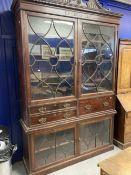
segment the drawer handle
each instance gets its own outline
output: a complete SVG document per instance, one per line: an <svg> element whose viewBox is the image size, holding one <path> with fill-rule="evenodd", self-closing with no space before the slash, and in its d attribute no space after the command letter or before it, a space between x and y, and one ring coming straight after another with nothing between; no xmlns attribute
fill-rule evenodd
<svg viewBox="0 0 131 175"><path fill-rule="evenodd" d="M46 123L47 119L48 118L42 118L38 120L40 124L42 124Z"/></svg>
<svg viewBox="0 0 131 175"><path fill-rule="evenodd" d="M102 104L106 107L108 107L109 106L109 102L105 102Z"/></svg>
<svg viewBox="0 0 131 175"><path fill-rule="evenodd" d="M69 108L71 105L67 103L65 105L64 103L64 108Z"/></svg>
<svg viewBox="0 0 131 175"><path fill-rule="evenodd" d="M92 106L90 105L86 105L85 108L87 110L91 110Z"/></svg>
<svg viewBox="0 0 131 175"><path fill-rule="evenodd" d="M45 113L46 112L46 108L44 107L42 107L37 110L41 113Z"/></svg>
<svg viewBox="0 0 131 175"><path fill-rule="evenodd" d="M64 118L67 119L71 116L71 113L66 113L65 115L64 113Z"/></svg>

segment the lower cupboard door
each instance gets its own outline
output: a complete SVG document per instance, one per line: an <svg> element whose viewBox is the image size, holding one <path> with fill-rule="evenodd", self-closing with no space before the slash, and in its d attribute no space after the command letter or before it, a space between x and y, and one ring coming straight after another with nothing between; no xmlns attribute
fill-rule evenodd
<svg viewBox="0 0 131 175"><path fill-rule="evenodd" d="M107 119L105 120L93 123L83 124L80 125L80 153L86 152L96 148L100 147L104 145L106 145L110 143L110 119Z"/></svg>
<svg viewBox="0 0 131 175"><path fill-rule="evenodd" d="M75 130L74 128L70 128L65 130L60 131L52 132L45 134L39 135L35 137L35 169L37 169L48 165L63 160L67 159L75 155Z"/></svg>

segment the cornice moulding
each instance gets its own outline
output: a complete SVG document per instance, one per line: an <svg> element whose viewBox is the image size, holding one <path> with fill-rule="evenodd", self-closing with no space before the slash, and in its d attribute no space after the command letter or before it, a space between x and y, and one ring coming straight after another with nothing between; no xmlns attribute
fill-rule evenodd
<svg viewBox="0 0 131 175"><path fill-rule="evenodd" d="M101 4L101 0L89 0L85 3L81 0L13 0L12 8L11 9L17 13L19 10L20 4L24 3L25 4L34 4L41 5L50 6L54 7L53 6L58 8L60 7L64 8L69 9L80 11L86 12L99 14L104 15L104 14L107 15L117 17L119 18L122 17L122 14L113 12L108 9L107 9ZM15 7L17 8L16 11L12 9L15 9Z"/></svg>

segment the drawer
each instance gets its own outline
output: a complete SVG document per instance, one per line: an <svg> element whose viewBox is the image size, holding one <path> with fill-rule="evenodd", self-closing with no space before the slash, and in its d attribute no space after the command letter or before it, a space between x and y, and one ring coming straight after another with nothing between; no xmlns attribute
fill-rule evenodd
<svg viewBox="0 0 131 175"><path fill-rule="evenodd" d="M30 117L31 125L43 124L47 124L46 123L60 120L64 119L68 119L68 120L72 117L76 117L77 113L76 110L69 110L71 111L59 112L52 114L47 114L32 116Z"/></svg>
<svg viewBox="0 0 131 175"><path fill-rule="evenodd" d="M126 118L125 116L125 124L126 126L130 125L131 127L131 115L129 114L128 113Z"/></svg>
<svg viewBox="0 0 131 175"><path fill-rule="evenodd" d="M125 143L131 142L131 130L130 132L126 133L128 132L125 133L124 140Z"/></svg>
<svg viewBox="0 0 131 175"><path fill-rule="evenodd" d="M82 100L80 102L80 115L84 115L89 113L102 111L112 109L114 108L114 98L113 96L109 96L107 97L102 97L90 99Z"/></svg>
<svg viewBox="0 0 131 175"><path fill-rule="evenodd" d="M127 124L129 125L125 125L125 133L131 133L131 124Z"/></svg>
<svg viewBox="0 0 131 175"><path fill-rule="evenodd" d="M131 119L131 112L128 112L127 116L129 116L127 117Z"/></svg>
<svg viewBox="0 0 131 175"><path fill-rule="evenodd" d="M125 131L124 136L124 140L126 143L131 142L131 117L126 117L125 121L126 120L124 128L125 127L124 133Z"/></svg>
<svg viewBox="0 0 131 175"><path fill-rule="evenodd" d="M67 102L61 103L55 104L57 103L51 104L46 104L39 106L37 106L29 107L29 114L37 114L35 113L39 114L43 114L57 110L64 110L74 107L75 109L77 104L76 101L72 101L74 102Z"/></svg>

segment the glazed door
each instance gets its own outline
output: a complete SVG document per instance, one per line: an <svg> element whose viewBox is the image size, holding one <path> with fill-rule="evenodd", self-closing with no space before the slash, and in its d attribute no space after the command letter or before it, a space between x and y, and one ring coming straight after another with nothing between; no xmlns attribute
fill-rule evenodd
<svg viewBox="0 0 131 175"><path fill-rule="evenodd" d="M33 135L33 139L34 145L33 143L34 149L34 169L40 169L41 167L45 167L51 164L55 164L53 163L64 161L69 159L75 156L76 153L75 148L75 138L76 136L75 131L75 126L69 127L69 126L62 129L54 129L44 132L42 132L38 134L36 133L34 137Z"/></svg>
<svg viewBox="0 0 131 175"><path fill-rule="evenodd" d="M80 124L79 130L80 128L79 144L80 142L80 154L85 153L83 152L88 152L90 151L104 146L110 144L111 141L110 140L112 134L110 129L111 125L111 120L113 119L104 119L103 117L103 120L95 122L85 123L87 122Z"/></svg>
<svg viewBox="0 0 131 175"><path fill-rule="evenodd" d="M85 95L85 94L94 93L105 92L110 91L114 91L114 70L115 50L115 40L116 30L115 26L106 26L102 24L93 24L82 21L84 22L80 22L81 30L80 41L80 45L81 73L80 77L81 81L80 94Z"/></svg>
<svg viewBox="0 0 131 175"><path fill-rule="evenodd" d="M75 25L75 21L71 21L70 19L59 17L47 15L43 15L39 16L29 14L27 17L28 21L27 20L28 26L29 57L30 71L30 95L31 101L33 100L50 99L54 98L74 96L76 95L75 88L75 78L76 80L75 73L76 69L75 65L75 49L74 51L75 45L76 39L75 34L76 30Z"/></svg>

